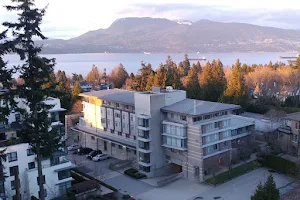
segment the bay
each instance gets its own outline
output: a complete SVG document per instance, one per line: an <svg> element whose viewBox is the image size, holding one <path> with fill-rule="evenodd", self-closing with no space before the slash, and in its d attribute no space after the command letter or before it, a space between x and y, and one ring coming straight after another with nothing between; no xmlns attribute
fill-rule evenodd
<svg viewBox="0 0 300 200"><path fill-rule="evenodd" d="M93 65L96 65L102 72L105 67L107 69L107 73L110 73L113 67L117 66L118 64L122 63L128 72L129 73L134 72L132 73L136 74L141 65L141 61L147 63L151 63L154 70L158 67L160 63L164 63L169 54L174 62L178 63L184 59L184 53L173 53L167 54L163 53L147 54L136 54L132 53L122 54L100 53L94 54L49 54L41 55L50 58L56 58L56 62L55 71L64 70L67 74L71 75L73 73L80 73L85 76L90 70ZM198 59L204 57L208 60L200 62L203 64L214 59L220 59L225 67L232 66L235 62L238 57L241 63L252 64L268 64L270 60L274 63L277 62L287 62L284 60L280 60L280 56L296 56L296 53L276 52L265 52L261 53L198 53L189 53L189 58ZM8 62L10 66L21 64L19 57L16 55L8 55L3 58ZM197 61L191 61L192 63Z"/></svg>

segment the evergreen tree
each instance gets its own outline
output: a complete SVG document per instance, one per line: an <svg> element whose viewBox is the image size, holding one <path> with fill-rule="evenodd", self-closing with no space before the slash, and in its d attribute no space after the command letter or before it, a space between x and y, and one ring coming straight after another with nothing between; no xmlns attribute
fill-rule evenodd
<svg viewBox="0 0 300 200"><path fill-rule="evenodd" d="M261 182L258 184L258 185L256 190L253 196L251 196L251 200L266 200L265 197L266 197L264 187Z"/></svg>
<svg viewBox="0 0 300 200"><path fill-rule="evenodd" d="M12 74L13 74L15 70L14 69L10 69L7 67L7 63L3 61L3 56L8 53L11 52L13 47L11 43L6 41L6 32L8 31L3 31L5 32L0 33L0 89L6 89L10 90L13 85L13 81ZM7 118L10 113L11 109L14 107L15 103L13 98L14 96L13 91L8 92L0 93L0 104L1 102L0 111L0 122L8 123L7 122Z"/></svg>
<svg viewBox="0 0 300 200"><path fill-rule="evenodd" d="M276 187L276 183L274 181L272 174L270 174L264 186L264 191L265 189L266 196L265 200L279 200L280 198L279 190Z"/></svg>
<svg viewBox="0 0 300 200"><path fill-rule="evenodd" d="M294 65L296 69L300 69L300 55L299 55L296 60L295 63L295 65Z"/></svg>
<svg viewBox="0 0 300 200"><path fill-rule="evenodd" d="M188 71L190 70L190 65L191 67L190 62L188 56L188 54L185 54L184 57L183 65L184 71L185 76L188 75Z"/></svg>
<svg viewBox="0 0 300 200"><path fill-rule="evenodd" d="M268 65L267 66L267 67L272 68L273 68L273 64L271 60Z"/></svg>
<svg viewBox="0 0 300 200"><path fill-rule="evenodd" d="M186 87L187 97L189 98L196 99L200 99L201 95L201 90L200 85L198 79L198 69L196 65L193 65L193 66L189 72L187 78L187 89Z"/></svg>
<svg viewBox="0 0 300 200"><path fill-rule="evenodd" d="M82 94L82 89L78 81L76 82L75 82L72 92L72 94L73 98L77 99L78 96L81 92Z"/></svg>
<svg viewBox="0 0 300 200"><path fill-rule="evenodd" d="M241 64L239 60L240 59L238 59L232 69L232 73L229 79L226 90L225 90L224 94L220 99L221 102L224 102L237 104L243 106L247 105L246 104L247 98L247 92L244 78L244 74L242 73Z"/></svg>
<svg viewBox="0 0 300 200"><path fill-rule="evenodd" d="M136 77L135 78L135 84L138 85L136 88L137 91L145 91L146 89L147 83L152 80L149 80L153 74L154 72L150 63L149 62L146 66L146 63L142 62L141 64L141 68L140 68ZM150 82L149 84L151 84Z"/></svg>
<svg viewBox="0 0 300 200"><path fill-rule="evenodd" d="M98 66L97 68L94 64L91 70L88 74L86 78L86 81L94 85L99 85L101 82L101 74L98 69Z"/></svg>
<svg viewBox="0 0 300 200"><path fill-rule="evenodd" d="M165 78L166 76L165 84L163 85L167 86L171 86L176 89L178 89L182 88L181 80L180 79L180 71L177 67L176 63L173 62L170 56L168 56L166 62L164 66Z"/></svg>
<svg viewBox="0 0 300 200"><path fill-rule="evenodd" d="M150 75L148 78L147 84L146 85L146 89L144 90L148 91L151 91L152 89L152 88L154 81L154 75L155 77L154 72L151 74Z"/></svg>
<svg viewBox="0 0 300 200"><path fill-rule="evenodd" d="M180 77L183 77L188 75L188 71L190 70L190 62L187 54L184 55L184 60L178 64L178 69Z"/></svg>
<svg viewBox="0 0 300 200"><path fill-rule="evenodd" d="M276 187L276 185L273 178L272 174L270 175L269 175L267 180L263 186L262 183L259 183L255 192L254 195L251 196L251 200L278 200L280 199L280 195L279 191Z"/></svg>
<svg viewBox="0 0 300 200"><path fill-rule="evenodd" d="M24 142L28 142L37 156L38 181L40 197L39 199L44 200L45 198L45 193L43 180L42 163L41 164L42 157L46 157L51 156L53 151L57 150L60 138L57 131L51 128L51 120L48 119L49 109L53 106L46 105L44 102L54 89L55 85L47 87L42 86L50 82L55 62L54 59L48 59L37 55L41 52L41 47L37 47L34 42L33 38L38 37L42 39L47 39L41 32L39 27L45 13L45 9L38 9L35 7L34 0L12 0L13 4L5 7L9 11L16 11L18 14L18 21L14 23L5 22L3 25L9 28L13 31L14 41L16 44L15 49L24 63L20 68L20 76L24 81L24 85L18 86L17 90L19 95L25 102L29 110L25 110L24 113L23 129L20 134Z"/></svg>
<svg viewBox="0 0 300 200"><path fill-rule="evenodd" d="M54 97L59 98L61 102L61 106L69 111L71 110L72 104L70 104L72 97L70 83L69 79L66 76L65 71L58 70L56 77L56 91L57 91ZM63 118L61 118L62 120L60 121L63 121Z"/></svg>
<svg viewBox="0 0 300 200"><path fill-rule="evenodd" d="M8 31L3 31L5 32L0 33L0 90L3 89L9 89L11 88L13 84L12 79L13 81L12 75L14 71L14 69L9 69L6 62L4 62L3 57L6 54L11 52L13 47L11 43L6 41L6 32ZM4 93L0 92L0 123L2 123L6 124L8 121L7 117L8 117L11 111L11 110L15 108L14 95L12 91L8 92L8 91ZM4 185L5 178L3 162L6 162L6 149L2 149L0 152L0 183ZM20 189L20 185L16 185L16 193L19 193Z"/></svg>
<svg viewBox="0 0 300 200"><path fill-rule="evenodd" d="M74 82L79 81L80 82L84 81L84 79L82 75L80 74L73 73L72 76L72 81Z"/></svg>
<svg viewBox="0 0 300 200"><path fill-rule="evenodd" d="M118 88L122 88L125 83L127 78L128 78L128 74L123 65L121 64L119 65L113 69L110 75L110 79L112 82L114 86L114 87Z"/></svg>
<svg viewBox="0 0 300 200"><path fill-rule="evenodd" d="M156 71L154 78L153 85L154 86L159 86L161 88L165 88L166 86L166 78L167 80L165 66L162 64L160 64L160 65Z"/></svg>
<svg viewBox="0 0 300 200"><path fill-rule="evenodd" d="M200 76L200 83L204 100L211 101L217 101L223 93L226 85L226 81L225 76L223 69L223 65L220 60L215 61L214 59L211 65L209 61L204 68Z"/></svg>

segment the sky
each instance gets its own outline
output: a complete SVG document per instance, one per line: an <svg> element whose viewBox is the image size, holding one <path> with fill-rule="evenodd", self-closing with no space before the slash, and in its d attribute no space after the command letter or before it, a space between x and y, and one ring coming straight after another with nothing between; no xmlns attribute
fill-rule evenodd
<svg viewBox="0 0 300 200"><path fill-rule="evenodd" d="M50 38L57 38L66 39L78 36L88 31L103 28L108 28L116 19L126 17L146 17L165 18L173 20L182 19L193 21L197 21L201 19L206 19L223 22L237 22L291 29L300 29L300 0L83 0L36 0L36 5L40 8L44 7L48 5L47 13L42 24L42 30L45 35ZM7 21L12 21L16 19L16 14L6 12L3 6L10 2L9 0L0 0L0 23ZM0 26L0 31L4 28Z"/></svg>

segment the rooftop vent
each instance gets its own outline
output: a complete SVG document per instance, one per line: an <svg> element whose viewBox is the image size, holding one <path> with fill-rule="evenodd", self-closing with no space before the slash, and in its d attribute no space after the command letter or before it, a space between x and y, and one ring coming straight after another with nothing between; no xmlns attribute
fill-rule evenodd
<svg viewBox="0 0 300 200"><path fill-rule="evenodd" d="M173 87L171 86L167 86L166 89L166 91L173 91Z"/></svg>

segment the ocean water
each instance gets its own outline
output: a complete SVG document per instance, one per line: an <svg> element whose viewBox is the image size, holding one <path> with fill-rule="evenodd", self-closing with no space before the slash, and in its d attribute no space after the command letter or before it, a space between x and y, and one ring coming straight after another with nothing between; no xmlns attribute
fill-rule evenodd
<svg viewBox="0 0 300 200"><path fill-rule="evenodd" d="M132 54L128 53L124 54L98 53L100 54L55 54L41 55L50 58L56 58L56 63L55 70L64 70L67 74L78 73L85 75L89 72L92 66L96 65L102 72L105 67L108 73L112 70L113 66L114 67L121 63L122 63L128 72L129 73L133 72L135 74L140 67L142 61L146 63L151 63L154 70L158 67L160 63L164 63L169 54L174 62L178 63L184 59L184 53L173 53L167 54L163 53L155 54ZM230 66L235 63L236 59L239 58L241 63L252 64L266 64L270 61L275 62L279 61L286 62L285 60L281 60L279 56L296 56L296 53L283 53L277 52L275 53L272 52L268 53L202 53L204 54L189 53L189 58L202 58L204 57L208 60L204 61L201 61L201 65L208 61L212 61L214 59L220 59L225 67ZM10 66L21 64L19 57L16 55L9 55L4 58L8 62ZM191 61L192 63L197 61Z"/></svg>

